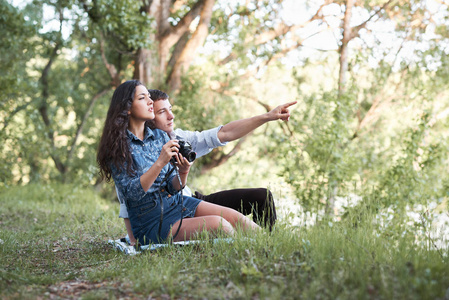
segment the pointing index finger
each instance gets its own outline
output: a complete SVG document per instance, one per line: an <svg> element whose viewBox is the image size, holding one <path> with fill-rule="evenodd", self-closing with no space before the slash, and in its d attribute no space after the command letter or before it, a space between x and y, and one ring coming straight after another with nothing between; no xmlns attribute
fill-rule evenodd
<svg viewBox="0 0 449 300"><path fill-rule="evenodd" d="M291 106L297 103L297 101L291 101L293 102L289 102L282 105L283 108L286 108Z"/></svg>

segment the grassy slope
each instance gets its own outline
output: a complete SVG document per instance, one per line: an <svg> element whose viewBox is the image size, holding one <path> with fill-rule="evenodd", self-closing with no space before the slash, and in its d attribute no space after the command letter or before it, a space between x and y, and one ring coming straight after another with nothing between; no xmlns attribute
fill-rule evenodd
<svg viewBox="0 0 449 300"><path fill-rule="evenodd" d="M273 234L259 233L248 238L238 235L233 243L204 243L200 245L177 248L173 247L132 257L126 256L113 250L106 242L109 238L118 238L123 234L122 221L117 218L118 205L101 200L93 191L69 186L31 186L4 189L0 194L0 297L6 299L65 298L118 298L145 299L151 296L157 298L238 298L287 299L300 298L337 299L442 299L449 296L449 266L447 249L442 258L439 253L416 247L410 235L403 236L393 231L378 233L368 221L356 227L343 223L325 224L311 228L290 228L286 221L280 223Z"/></svg>

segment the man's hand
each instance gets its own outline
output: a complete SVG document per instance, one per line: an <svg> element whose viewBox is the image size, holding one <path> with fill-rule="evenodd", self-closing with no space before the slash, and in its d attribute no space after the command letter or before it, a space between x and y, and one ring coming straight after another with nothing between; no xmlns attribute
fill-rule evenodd
<svg viewBox="0 0 449 300"><path fill-rule="evenodd" d="M293 102L286 103L278 106L266 114L268 114L270 120L279 120L288 121L290 117L290 112L288 108L289 107L297 103L297 101L293 101Z"/></svg>
<svg viewBox="0 0 449 300"><path fill-rule="evenodd" d="M189 172L190 168L193 163L194 162L190 163L187 158L186 158L180 153L178 153L178 154L174 156L176 160L177 166L180 174L184 174Z"/></svg>
<svg viewBox="0 0 449 300"><path fill-rule="evenodd" d="M270 121L281 120L288 121L290 114L288 107L289 107L297 103L297 100L292 102L286 103L278 106L269 112L249 118L233 121L225 125L218 131L217 135L219 139L222 143L236 140L244 136L260 126Z"/></svg>

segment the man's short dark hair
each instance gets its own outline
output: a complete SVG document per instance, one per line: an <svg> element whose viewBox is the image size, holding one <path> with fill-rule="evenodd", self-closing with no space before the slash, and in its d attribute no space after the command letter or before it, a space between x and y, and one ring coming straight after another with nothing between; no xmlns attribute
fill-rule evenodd
<svg viewBox="0 0 449 300"><path fill-rule="evenodd" d="M153 101L164 100L169 99L169 95L164 92L160 90L154 89L149 89L148 91L150 94L150 96Z"/></svg>

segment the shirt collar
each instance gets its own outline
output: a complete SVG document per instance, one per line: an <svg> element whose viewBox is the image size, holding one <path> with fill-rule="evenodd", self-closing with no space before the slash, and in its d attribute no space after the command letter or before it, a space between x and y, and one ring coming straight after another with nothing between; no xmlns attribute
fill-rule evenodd
<svg viewBox="0 0 449 300"><path fill-rule="evenodd" d="M153 129L152 131L149 127L145 127L144 139L142 140L144 141L150 138L154 138L154 136ZM129 130L127 128L127 134L129 139L133 141L141 141L140 139Z"/></svg>

